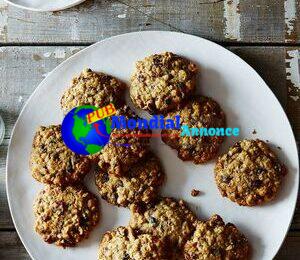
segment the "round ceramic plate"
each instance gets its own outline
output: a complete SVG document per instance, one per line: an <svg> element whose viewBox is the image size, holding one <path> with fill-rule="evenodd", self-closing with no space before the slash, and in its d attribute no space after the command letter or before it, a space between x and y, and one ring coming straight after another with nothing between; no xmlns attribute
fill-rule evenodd
<svg viewBox="0 0 300 260"><path fill-rule="evenodd" d="M68 59L49 74L32 95L19 116L13 132L7 158L7 191L11 213L17 230L21 239L31 256L36 259L96 259L99 240L104 232L120 225L127 225L129 218L129 210L109 205L104 201L100 200L102 215L101 221L90 237L75 248L62 249L45 243L33 230L34 220L32 209L34 199L43 186L31 177L28 164L34 132L38 126L61 123L63 116L59 106L62 93L68 86L72 77L86 67L108 73L128 82L136 61L150 54L170 51L186 57L197 63L201 68L197 91L218 101L226 112L229 127L240 127L240 134L239 138L227 138L221 152L225 151L236 141L245 138L260 138L268 141L288 168L289 172L284 181L282 189L275 201L259 207L241 207L220 195L215 184L213 170L215 161L202 165L195 165L189 162L184 162L177 158L175 151L163 144L159 138L153 138L152 143L153 149L161 159L168 178L162 191L162 195L185 199L200 219L205 219L216 213L221 215L225 221L235 223L249 239L253 249L253 259L272 259L282 244L292 219L298 191L298 158L296 144L290 124L280 104L266 84L252 68L237 56L224 48L207 40L193 36L172 32L137 32L110 38L93 45ZM86 179L86 183L90 190L97 194L97 190L94 184L94 178L91 173ZM191 189L201 190L201 196L191 197ZM257 133L253 134L254 128Z"/></svg>
<svg viewBox="0 0 300 260"><path fill-rule="evenodd" d="M29 10L34 11L44 12L47 11L57 11L66 9L72 7L81 3L85 1L85 0L34 0L5 0L6 2L20 8Z"/></svg>

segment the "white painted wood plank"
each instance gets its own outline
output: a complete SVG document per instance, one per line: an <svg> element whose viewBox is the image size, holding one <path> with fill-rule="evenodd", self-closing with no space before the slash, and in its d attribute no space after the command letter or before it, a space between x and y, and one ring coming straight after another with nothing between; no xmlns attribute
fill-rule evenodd
<svg viewBox="0 0 300 260"><path fill-rule="evenodd" d="M88 0L83 4L67 10L58 12L39 13L21 10L8 5L0 0L0 43L62 43L89 44L110 36L133 31L146 30L175 30L200 36L220 42L229 41L254 42L264 42L289 43L299 42L300 26L299 16L300 10L299 0L226 0L222 1L214 0L184 0L103 0L99 1L93 0Z"/></svg>

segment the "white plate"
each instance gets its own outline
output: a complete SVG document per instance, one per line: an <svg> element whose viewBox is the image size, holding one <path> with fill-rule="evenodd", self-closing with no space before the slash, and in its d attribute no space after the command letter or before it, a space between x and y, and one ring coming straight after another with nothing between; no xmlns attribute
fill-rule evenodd
<svg viewBox="0 0 300 260"><path fill-rule="evenodd" d="M207 40L193 36L172 32L137 32L106 39L84 50L65 61L48 75L34 92L22 111L15 126L8 152L7 169L7 191L11 213L17 230L26 248L34 259L96 259L99 240L103 233L119 225L127 225L129 217L129 210L109 205L101 200L102 221L91 236L77 247L65 250L45 243L33 230L34 219L32 209L34 198L43 186L31 177L28 164L32 141L37 126L62 122L62 114L59 107L60 97L69 84L72 77L86 67L111 74L128 83L135 61L148 55L165 51L171 51L193 60L201 66L201 78L198 85L198 91L217 100L226 112L229 127L241 127L240 138L227 138L222 150L224 151L238 139L247 138L259 138L270 141L282 160L287 165L289 172L284 181L282 190L275 201L260 207L241 207L220 195L214 182L213 168L214 162L198 166L179 160L174 152L157 138L152 140L153 148L161 159L167 175L167 181L162 191L164 195L185 199L200 218L207 218L214 213L220 214L225 221L234 223L249 237L253 250L253 259L271 259L276 254L286 235L294 212L298 188L298 158L296 145L290 124L281 106L267 85L253 69L237 56L220 46ZM90 189L97 194L92 175L85 180ZM194 187L202 192L200 197L193 197L189 194ZM251 134L255 128L257 135Z"/></svg>
<svg viewBox="0 0 300 260"><path fill-rule="evenodd" d="M10 4L17 7L28 10L41 12L52 11L57 11L66 9L72 7L81 3L85 1L86 0L3 0Z"/></svg>

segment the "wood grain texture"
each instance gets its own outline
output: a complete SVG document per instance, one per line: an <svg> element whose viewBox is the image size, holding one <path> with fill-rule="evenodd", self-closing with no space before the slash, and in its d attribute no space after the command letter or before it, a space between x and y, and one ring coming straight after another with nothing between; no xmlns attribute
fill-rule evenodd
<svg viewBox="0 0 300 260"><path fill-rule="evenodd" d="M69 43L88 43L95 42L107 37L133 31L146 30L173 30L170 26L158 21L156 21L140 12L117 1L111 0L105 0L97 1L89 0L78 6L64 11L40 13L27 11L10 6L4 3L0 0L0 4L3 20L0 24L4 29L0 30L0 41L12 43ZM126 16L121 16L126 13Z"/></svg>
<svg viewBox="0 0 300 260"><path fill-rule="evenodd" d="M190 0L183 1L179 0L166 1L156 0L120 0L120 1L145 13L149 14L157 20L164 22L181 31L184 32L201 36L217 41L263 42L287 42L286 38L289 37L289 43L299 42L299 15L300 11L299 0L268 0L264 1L258 0L229 0L210 2ZM289 36L287 35L286 20L286 13L290 10L295 11L291 19L291 32Z"/></svg>
<svg viewBox="0 0 300 260"><path fill-rule="evenodd" d="M3 231L5 232L0 232L0 259L7 260L27 260L31 259L26 250L23 246L22 243L19 238L17 233L14 231Z"/></svg>
<svg viewBox="0 0 300 260"><path fill-rule="evenodd" d="M41 44L52 43L62 43L85 44L95 42L107 37L127 32L143 30L175 30L200 36L220 42L227 42L236 41L250 43L299 43L300 25L299 15L300 11L299 0L220 0L130 0L89 0L78 6L64 11L41 13L26 11L7 5L4 1L0 0L0 43L37 43Z"/></svg>

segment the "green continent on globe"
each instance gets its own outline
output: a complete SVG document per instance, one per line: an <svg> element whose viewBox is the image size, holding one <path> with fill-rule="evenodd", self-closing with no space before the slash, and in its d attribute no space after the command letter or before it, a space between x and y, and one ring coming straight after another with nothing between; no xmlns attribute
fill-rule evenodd
<svg viewBox="0 0 300 260"><path fill-rule="evenodd" d="M85 146L87 145L80 139L87 136L92 127L92 125L88 124L87 125L87 121L81 118L77 115L76 114L73 116L74 122L74 124L72 129L72 133L74 137L77 141Z"/></svg>
<svg viewBox="0 0 300 260"><path fill-rule="evenodd" d="M97 110L97 108L93 106L87 105L79 107L74 111L73 119L74 121L72 129L72 133L76 141L80 143L84 146L86 151L90 154L94 154L100 151L103 147L103 146L95 144L88 143L83 139L88 136L93 127L92 124L88 124L86 118L83 118L77 114L80 111L84 109L92 109L93 111ZM109 135L112 131L111 126L111 122L109 118L102 119L102 120L105 126L106 132Z"/></svg>
<svg viewBox="0 0 300 260"><path fill-rule="evenodd" d="M111 120L110 122L109 118L107 118L103 119L103 120L106 127L106 131L108 135L109 134L112 132L111 127Z"/></svg>
<svg viewBox="0 0 300 260"><path fill-rule="evenodd" d="M98 145L92 144L88 144L86 147L86 151L90 154L94 154L100 151L102 151L100 150L104 147Z"/></svg>

